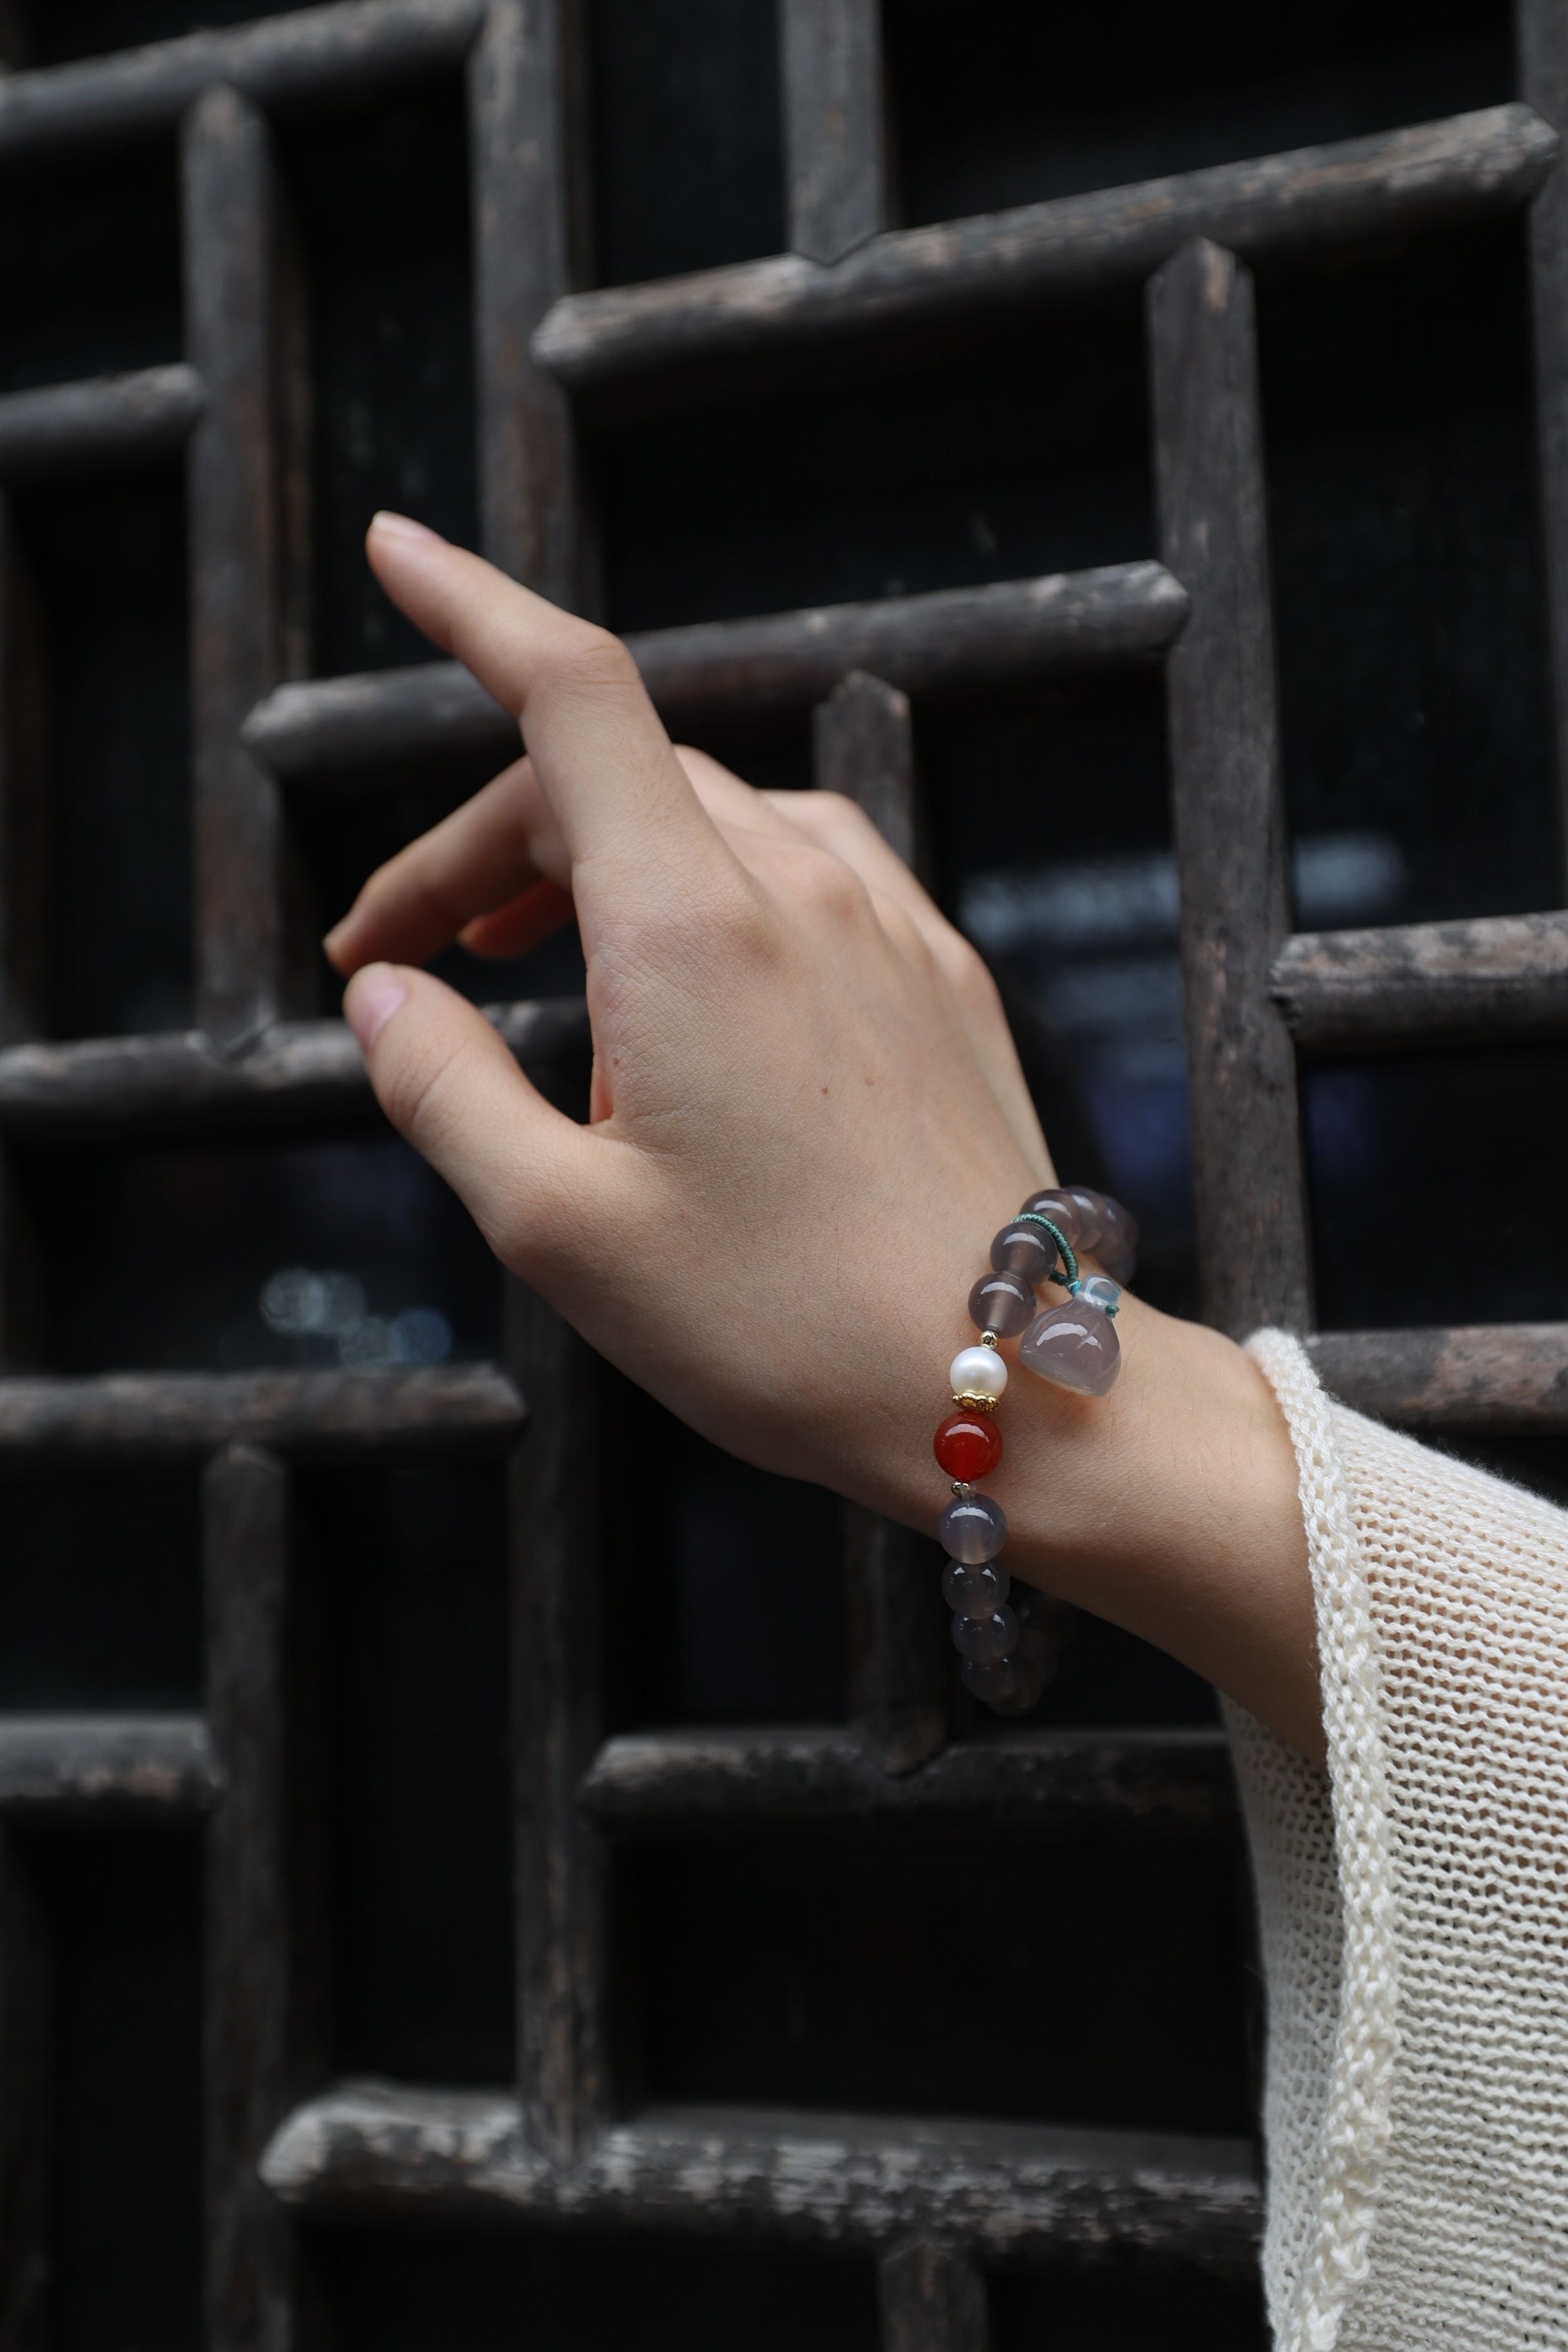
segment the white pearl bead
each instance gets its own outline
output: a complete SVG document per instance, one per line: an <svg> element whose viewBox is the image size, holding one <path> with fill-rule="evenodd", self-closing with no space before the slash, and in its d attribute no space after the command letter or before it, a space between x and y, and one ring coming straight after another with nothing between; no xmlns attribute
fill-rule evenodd
<svg viewBox="0 0 1568 2352"><path fill-rule="evenodd" d="M995 1349L975 1345L962 1349L952 1361L950 1370L950 1384L954 1394L968 1393L999 1399L1006 1389L1008 1367Z"/></svg>

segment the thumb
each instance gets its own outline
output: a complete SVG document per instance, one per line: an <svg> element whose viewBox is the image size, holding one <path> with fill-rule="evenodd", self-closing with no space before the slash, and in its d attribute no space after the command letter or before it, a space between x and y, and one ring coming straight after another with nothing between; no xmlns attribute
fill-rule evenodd
<svg viewBox="0 0 1568 2352"><path fill-rule="evenodd" d="M417 969L375 962L356 972L344 994L344 1015L363 1053L373 1090L391 1123L454 1188L498 1257L539 1287L550 1289L591 1256L609 1221L612 1166L626 1148L579 1126L546 1101L520 1069L506 1045L479 1010L442 982Z"/></svg>

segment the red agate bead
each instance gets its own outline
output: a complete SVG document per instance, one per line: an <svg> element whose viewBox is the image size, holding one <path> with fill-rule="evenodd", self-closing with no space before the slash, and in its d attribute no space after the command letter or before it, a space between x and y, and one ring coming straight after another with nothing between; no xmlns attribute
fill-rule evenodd
<svg viewBox="0 0 1568 2352"><path fill-rule="evenodd" d="M956 1481L972 1482L988 1475L998 1465L1004 1449L1001 1433L987 1414L971 1410L958 1410L940 1423L932 1445L937 1462L948 1476Z"/></svg>

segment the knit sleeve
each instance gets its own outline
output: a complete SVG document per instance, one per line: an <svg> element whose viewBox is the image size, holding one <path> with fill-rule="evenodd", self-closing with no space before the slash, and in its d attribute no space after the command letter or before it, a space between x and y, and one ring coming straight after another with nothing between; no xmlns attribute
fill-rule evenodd
<svg viewBox="0 0 1568 2352"><path fill-rule="evenodd" d="M1321 1773L1233 1705L1226 1709L1251 1841L1269 2013L1264 2124L1270 2182L1265 2280L1278 2352L1404 2352L1442 2344L1521 2352L1568 2344L1568 1513L1379 1426L1326 1399L1299 1343L1268 1331L1249 1347L1278 1396L1295 1445L1315 1594L1329 1769Z"/></svg>

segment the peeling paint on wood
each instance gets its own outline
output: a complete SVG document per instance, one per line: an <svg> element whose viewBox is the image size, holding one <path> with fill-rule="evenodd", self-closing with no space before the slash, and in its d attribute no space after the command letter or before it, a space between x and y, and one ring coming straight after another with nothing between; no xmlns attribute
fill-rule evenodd
<svg viewBox="0 0 1568 2352"><path fill-rule="evenodd" d="M983 692L1018 683L1152 664L1183 629L1189 604L1184 591L1160 564L1142 562L910 597L837 605L631 635L626 640L653 699L669 727L802 711L822 701L852 671L868 671L909 696L929 698ZM281 688L254 709L242 730L247 745L277 775L295 785L326 785L382 768L488 756L499 765L518 755L518 725L458 663L432 663Z"/></svg>
<svg viewBox="0 0 1568 2352"><path fill-rule="evenodd" d="M992 313L1136 289L1186 241L1204 236L1259 265L1518 209L1541 186L1557 156L1557 133L1528 107L1515 103L1395 131L879 236L831 269L793 255L563 299L545 319L534 341L540 362L581 394L668 378L673 394L685 378L727 363L753 373L876 338L888 365L897 363L893 329L958 327Z"/></svg>
<svg viewBox="0 0 1568 2352"><path fill-rule="evenodd" d="M1314 1334L1306 1343L1326 1387L1358 1410L1418 1433L1448 1430L1500 1433L1568 1433L1568 1323Z"/></svg>
<svg viewBox="0 0 1568 2352"><path fill-rule="evenodd" d="M1269 989L1301 1051L1361 1052L1501 1038L1568 1034L1568 912L1554 912L1294 936L1286 941L1273 965Z"/></svg>
<svg viewBox="0 0 1568 2352"><path fill-rule="evenodd" d="M346 2084L295 2111L275 2134L260 2167L268 2186L304 2218L497 2226L629 2224L676 2232L871 2250L930 2231L988 2261L1120 2265L1142 2256L1237 2279L1256 2275L1260 2189L1248 2144L1238 2140L935 2120L737 2110L658 2110L606 2130L575 2166L558 2168L526 2148L516 2103L489 2095L427 2092L369 2084Z"/></svg>
<svg viewBox="0 0 1568 2352"><path fill-rule="evenodd" d="M92 1139L346 1124L380 1118L356 1041L342 1021L274 1024L235 1052L226 1053L200 1031L58 1043L32 1043L0 1051L0 1129L47 1145ZM536 1084L564 1107L585 1093L592 1045L585 1004L579 998L489 1006L482 1009Z"/></svg>
<svg viewBox="0 0 1568 2352"><path fill-rule="evenodd" d="M165 1819L197 1815L213 1804L220 1780L203 1719L194 1716L83 1716L10 1715L0 1720L0 1811L19 1817Z"/></svg>
<svg viewBox="0 0 1568 2352"><path fill-rule="evenodd" d="M352 1461L384 1456L500 1453L513 1443L526 1418L523 1402L510 1380L493 1365L473 1364L417 1370L117 1374L86 1379L16 1377L0 1380L0 1474L68 1464L196 1464L226 1444L267 1444L296 1460Z"/></svg>

